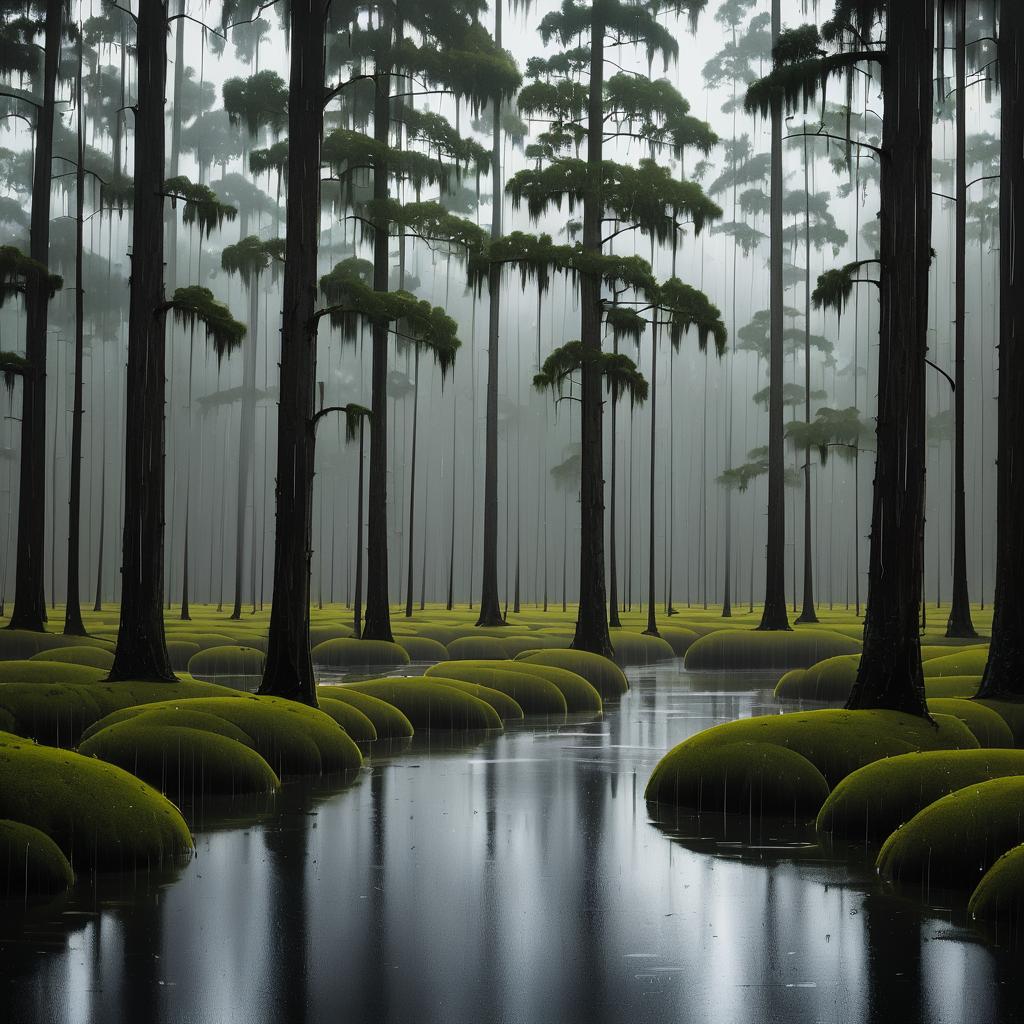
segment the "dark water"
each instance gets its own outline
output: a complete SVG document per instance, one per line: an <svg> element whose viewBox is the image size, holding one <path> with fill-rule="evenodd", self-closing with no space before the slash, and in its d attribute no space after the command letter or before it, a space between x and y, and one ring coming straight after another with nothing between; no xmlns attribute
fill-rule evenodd
<svg viewBox="0 0 1024 1024"><path fill-rule="evenodd" d="M1017 961L960 924L963 908L921 910L916 903L881 892L866 864L827 858L780 823L702 822L696 839L673 836L650 822L641 792L660 753L691 732L771 706L764 681L698 679L666 666L633 675L633 691L603 719L554 729L524 728L455 749L434 745L380 757L347 789L289 785L272 807L196 808L197 857L169 877L103 878L46 907L0 906L0 1022L298 1024L309 1022L452 1024L673 1021L718 1024L765 1022L987 1022L1024 1020L1024 993Z"/></svg>

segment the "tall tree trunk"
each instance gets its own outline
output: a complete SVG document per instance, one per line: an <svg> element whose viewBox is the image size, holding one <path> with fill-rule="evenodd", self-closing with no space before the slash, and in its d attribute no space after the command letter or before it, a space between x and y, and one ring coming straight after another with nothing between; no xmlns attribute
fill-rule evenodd
<svg viewBox="0 0 1024 1024"><path fill-rule="evenodd" d="M124 512L120 621L110 680L174 680L166 646L163 617L165 477L165 342L163 185L165 164L165 102L168 16L167 0L154 0L140 6L137 22L137 95L135 111L135 183L127 376Z"/></svg>
<svg viewBox="0 0 1024 1024"><path fill-rule="evenodd" d="M363 638L392 641L388 592L387 491L387 394L388 330L386 325L375 323L372 327L371 416L368 525L367 596ZM374 139L385 148L389 141L390 103L390 68L377 68L374 110ZM389 286L389 235L387 220L379 215L374 225L373 287L377 291L387 291ZM388 196L388 167L383 159L373 167L373 198L379 210Z"/></svg>
<svg viewBox="0 0 1024 1024"><path fill-rule="evenodd" d="M785 596L785 492L783 382L784 357L783 342L784 325L783 264L783 212L784 186L782 152L783 111L781 96L772 100L771 117L770 236L770 307L768 504L765 599L759 630L789 630ZM772 0L772 37L774 45L781 31L781 0Z"/></svg>
<svg viewBox="0 0 1024 1024"><path fill-rule="evenodd" d="M106 488L106 424L105 419L102 430L101 451L100 504L99 515L96 584L93 611L97 612L102 611L102 595L105 536Z"/></svg>
<svg viewBox="0 0 1024 1024"><path fill-rule="evenodd" d="M1024 427L1024 306L1019 298L1024 292L1024 165L1020 158L1024 150L1024 64L1019 45L1024 36L1024 13L1019 4L1002 3L999 31L999 70L1001 86L1000 237L1000 297L998 393L996 576L991 640L989 655L978 696L1024 698L1024 553L1024 535L1021 530L1024 511Z"/></svg>
<svg viewBox="0 0 1024 1024"><path fill-rule="evenodd" d="M602 374L598 360L601 349L601 279L599 273L580 273L581 329L580 335L584 353L581 394L580 576L578 616L572 647L611 657L613 650L609 633L605 587ZM590 69L587 158L592 183L585 195L582 244L585 253L598 257L602 250L602 221L604 209L599 186L605 126L603 98L605 26L596 7L591 22Z"/></svg>
<svg viewBox="0 0 1024 1024"><path fill-rule="evenodd" d="M282 298L282 309L274 573L268 647L260 693L288 697L315 706L317 702L309 641L309 612L315 434L314 395L316 369L316 337L315 306L320 215L320 150L323 124L326 6L319 0L292 0L290 15L289 151L286 214L286 251Z"/></svg>
<svg viewBox="0 0 1024 1024"><path fill-rule="evenodd" d="M966 263L967 182L966 129L967 82L966 77L966 16L967 0L958 0L955 7L956 29L956 160L955 261L955 383L954 406L955 427L954 440L954 506L952 599L946 633L946 637L976 637L971 615L967 573L965 487L965 386Z"/></svg>
<svg viewBox="0 0 1024 1024"><path fill-rule="evenodd" d="M876 467L873 494L868 589L863 652L847 708L884 708L927 716L918 629L921 589L925 467L925 366L928 320L928 281L931 251L932 65L935 11L931 2L889 4L886 33L887 53L882 68L884 107L880 192L880 244L881 266Z"/></svg>
<svg viewBox="0 0 1024 1024"><path fill-rule="evenodd" d="M241 401L239 447L237 485L234 602L231 619L240 620L243 599L246 527L247 523L247 502L252 468L256 402L255 393L256 365L260 291L258 285L259 279L257 275L249 283L249 333L244 343L243 358L243 389Z"/></svg>
<svg viewBox="0 0 1024 1024"><path fill-rule="evenodd" d="M609 584L608 599L609 625L613 628L622 628L618 604L617 535L617 403L612 401L610 415L611 420L610 431L610 496L609 519ZM614 352L618 353L618 341L613 339Z"/></svg>
<svg viewBox="0 0 1024 1024"><path fill-rule="evenodd" d="M357 638L361 634L363 607L363 554L364 532L364 464L365 458L364 429L365 419L361 418L359 428L359 446L356 525L356 558L353 626L354 634Z"/></svg>
<svg viewBox="0 0 1024 1024"><path fill-rule="evenodd" d="M82 85L83 56L81 35L77 42L78 69L77 74L77 144L75 242L76 246L75 301L74 389L69 476L69 504L65 616L64 635L84 636L86 632L81 614L80 597L80 524L83 405L84 309L83 263L85 171L84 162L84 101Z"/></svg>
<svg viewBox="0 0 1024 1024"><path fill-rule="evenodd" d="M414 354L414 380L412 426L412 441L410 461L408 544L407 587L405 616L411 618L413 613L414 569L415 502L418 425L418 398L420 382L419 362L420 358L418 347Z"/></svg>
<svg viewBox="0 0 1024 1024"><path fill-rule="evenodd" d="M447 591L446 609L450 611L454 606L454 581L455 543L456 531L455 527L456 507L456 442L458 435L457 426L457 401L454 395L452 401L453 414L452 437L452 452L451 471L452 479L450 549L449 571Z"/></svg>
<svg viewBox="0 0 1024 1024"><path fill-rule="evenodd" d="M652 326L652 350L650 393L650 414L651 418L650 435L649 513L649 542L648 619L645 634L659 636L656 617L656 603L655 596L656 580L655 557L655 499L657 426L656 422L657 404L657 346L658 342L657 311L655 309Z"/></svg>
<svg viewBox="0 0 1024 1024"><path fill-rule="evenodd" d="M14 603L9 628L44 631L46 619L44 588L45 554L45 519L43 512L45 497L47 324L49 296L47 281L35 275L26 282L26 359L29 369L23 376L23 394L17 548ZM62 29L63 0L46 0L42 103L38 111L30 224L30 257L48 265L55 102Z"/></svg>

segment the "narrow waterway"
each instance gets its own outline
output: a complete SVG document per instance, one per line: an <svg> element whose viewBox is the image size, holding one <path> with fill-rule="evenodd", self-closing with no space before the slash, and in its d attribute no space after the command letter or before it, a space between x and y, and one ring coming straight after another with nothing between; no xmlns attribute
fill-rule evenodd
<svg viewBox="0 0 1024 1024"><path fill-rule="evenodd" d="M548 728L532 724L454 746L421 739L409 750L374 755L359 778L346 788L290 784L271 806L192 807L198 855L173 875L107 878L79 884L69 895L45 906L0 905L0 955L3 961L2 1022L56 1024L304 1024L308 1022L451 1024L678 1021L699 1024L774 1022L988 1022L1024 1020L1024 989L1017 963L964 925L962 907L930 908L882 891L866 862L823 854L809 836L778 822L706 821L677 830L653 825L642 797L646 779L662 752L689 734L716 723L776 708L765 677L688 676L675 664L630 672L632 691L601 719Z"/></svg>

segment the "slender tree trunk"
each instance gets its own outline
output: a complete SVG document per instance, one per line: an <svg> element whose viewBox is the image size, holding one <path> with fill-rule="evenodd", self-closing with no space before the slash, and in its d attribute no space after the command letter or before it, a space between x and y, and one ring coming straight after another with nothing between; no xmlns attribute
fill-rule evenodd
<svg viewBox="0 0 1024 1024"><path fill-rule="evenodd" d="M609 633L605 587L602 374L598 360L601 352L601 279L599 273L580 273L581 336L584 358L582 369L580 529L580 557L579 606L573 647L611 657L613 650ZM603 99L605 25L596 7L591 22L587 162L595 183L584 197L583 251L596 256L602 252L602 221L604 210L598 182L603 156L603 138L605 127Z"/></svg>
<svg viewBox="0 0 1024 1024"><path fill-rule="evenodd" d="M321 0L292 0L290 14L289 143L285 270L283 279L274 574L268 645L260 693L288 697L315 706L317 702L309 641L309 614L313 487L315 455L314 396L316 369L316 338L315 305L320 213L320 151L323 121L326 9Z"/></svg>
<svg viewBox="0 0 1024 1024"><path fill-rule="evenodd" d="M420 355L417 347L414 356L414 381L412 427L412 442L410 464L409 502L407 587L405 616L411 618L413 614L414 569L414 543L415 503L418 427L418 398L420 382L419 360Z"/></svg>
<svg viewBox="0 0 1024 1024"><path fill-rule="evenodd" d="M1024 519L1024 402L1024 305L1020 298L1024 293L1024 164L1019 157L1024 150L1024 64L1019 45L1024 36L1024 12L1019 4L1002 4L999 34L999 70L1001 86L1000 236L1000 309L998 394L996 577L991 642L986 666L978 696L1024 699L1024 535L1020 527Z"/></svg>
<svg viewBox="0 0 1024 1024"><path fill-rule="evenodd" d="M106 485L106 424L105 419L102 431L101 450L100 508L99 516L96 585L93 611L98 612L102 611L102 595L105 537Z"/></svg>
<svg viewBox="0 0 1024 1024"><path fill-rule="evenodd" d="M35 275L26 283L25 300L27 325L25 355L29 370L23 376L23 394L17 548L14 603L9 628L44 631L46 619L44 588L45 556L45 519L43 512L45 499L47 326L49 295L47 282ZM64 0L46 0L42 101L37 122L30 227L30 257L48 265L55 102Z"/></svg>
<svg viewBox="0 0 1024 1024"><path fill-rule="evenodd" d="M241 617L243 598L246 532L247 528L247 503L253 456L253 444L255 432L255 389L260 290L258 286L259 277L255 276L249 282L249 333L244 343L243 356L243 389L241 401L237 485L234 602L231 618L237 620Z"/></svg>
<svg viewBox="0 0 1024 1024"><path fill-rule="evenodd" d="M783 381L784 358L783 341L784 324L783 265L783 212L784 186L782 152L783 111L781 96L772 101L771 116L770 245L770 306L768 510L765 599L759 630L789 630L785 593L785 491ZM773 46L781 31L781 0L772 0L772 30Z"/></svg>
<svg viewBox="0 0 1024 1024"><path fill-rule="evenodd" d="M365 458L364 429L365 419L360 418L359 431L359 448L356 527L356 559L353 628L355 637L360 635L362 626L363 600L363 555L364 533L364 466Z"/></svg>
<svg viewBox="0 0 1024 1024"><path fill-rule="evenodd" d="M973 637L977 635L972 620L968 587L966 541L965 458L965 408L966 248L967 197L966 118L967 90L966 71L966 16L967 0L958 0L955 8L956 28L956 144L955 303L954 486L954 507L952 599L946 633L946 637Z"/></svg>
<svg viewBox="0 0 1024 1024"><path fill-rule="evenodd" d="M650 414L651 418L650 435L649 513L649 543L648 618L645 634L659 636L656 617L655 521L656 446L657 438L657 346L658 342L657 313L655 309L652 326L652 350L650 393Z"/></svg>
<svg viewBox="0 0 1024 1024"><path fill-rule="evenodd" d="M880 329L876 461L870 544L868 593L863 652L847 708L885 708L927 716L918 627L921 593L925 468L925 366L928 320L928 281L931 253L932 59L935 17L934 3L889 4L886 33L887 51L881 74L885 103L880 184L881 246Z"/></svg>
<svg viewBox="0 0 1024 1024"><path fill-rule="evenodd" d="M453 395L452 454L451 469L452 483L450 552L449 573L447 592L446 609L450 611L454 606L454 582L455 542L456 532L455 528L456 506L456 442L458 435L456 427L457 423L457 402Z"/></svg>
<svg viewBox="0 0 1024 1024"><path fill-rule="evenodd" d="M163 181L165 164L164 113L166 78L168 11L166 0L154 0L140 6L137 24L137 96L135 110L135 184L127 377L125 482L120 622L110 680L174 680L166 646L163 617L165 477L165 343Z"/></svg>
<svg viewBox="0 0 1024 1024"><path fill-rule="evenodd" d="M613 628L621 628L621 623L618 605L617 536L617 403L612 401L610 415L611 420L610 435L610 497L609 520L609 584L608 599L609 625ZM613 341L614 351L618 352L618 339Z"/></svg>

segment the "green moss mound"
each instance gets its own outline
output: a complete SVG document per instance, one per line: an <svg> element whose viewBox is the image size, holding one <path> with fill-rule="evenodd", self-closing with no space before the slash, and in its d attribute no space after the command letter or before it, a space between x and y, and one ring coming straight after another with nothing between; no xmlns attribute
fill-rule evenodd
<svg viewBox="0 0 1024 1024"><path fill-rule="evenodd" d="M515 658L523 653L541 650L558 649L568 649L571 643L571 639L567 637L563 638L551 636L542 636L534 632L527 636L515 636L504 638L502 644L509 658Z"/></svg>
<svg viewBox="0 0 1024 1024"><path fill-rule="evenodd" d="M662 639L671 647L676 657L683 657L688 649L698 638L699 634L694 630L682 627L661 627L660 631Z"/></svg>
<svg viewBox="0 0 1024 1024"><path fill-rule="evenodd" d="M610 634L614 652L614 662L621 667L636 665L645 665L672 659L676 656L672 647L662 638L636 633L623 629L612 629Z"/></svg>
<svg viewBox="0 0 1024 1024"><path fill-rule="evenodd" d="M248 744L207 729L156 723L155 717L143 715L114 724L96 732L81 744L79 752L119 766L179 802L202 792L231 795L274 791L279 785L279 780L267 762Z"/></svg>
<svg viewBox="0 0 1024 1024"><path fill-rule="evenodd" d="M330 716L337 724L343 728L356 743L372 743L378 739L378 734L373 722L365 713L355 706L340 700L326 699L320 702L320 710Z"/></svg>
<svg viewBox="0 0 1024 1024"><path fill-rule="evenodd" d="M72 683L87 684L105 679L108 673L106 670L78 664L55 662L33 659L31 660L16 660L0 662L0 683Z"/></svg>
<svg viewBox="0 0 1024 1024"><path fill-rule="evenodd" d="M411 661L416 662L435 662L445 660L449 657L448 650L442 643L426 637L412 636L403 636L396 638L395 642L406 651Z"/></svg>
<svg viewBox="0 0 1024 1024"><path fill-rule="evenodd" d="M414 727L407 717L397 708L383 700L368 694L357 692L345 686L317 686L317 694L322 706L324 702L343 703L355 708L367 717L373 725L379 740L388 740L412 737L414 733ZM323 708L329 715L331 709Z"/></svg>
<svg viewBox="0 0 1024 1024"><path fill-rule="evenodd" d="M1007 776L1024 775L1024 750L971 750L917 752L881 759L856 770L838 784L822 807L817 820L817 831L844 840L879 844L924 808L948 794L973 784Z"/></svg>
<svg viewBox="0 0 1024 1024"><path fill-rule="evenodd" d="M697 814L708 812L730 812L754 815L785 815L806 820L814 815L828 795L828 786L823 776L813 764L795 751L774 744L742 741L719 748L683 745L671 759L663 759L648 784L644 797L650 802ZM779 779L785 779L785 786L779 786Z"/></svg>
<svg viewBox="0 0 1024 1024"><path fill-rule="evenodd" d="M70 646L43 651L31 657L30 661L44 661L48 663L59 663L79 665L101 670L106 674L113 665L114 658L113 653L101 647L89 646Z"/></svg>
<svg viewBox="0 0 1024 1024"><path fill-rule="evenodd" d="M332 639L317 645L312 651L312 657L315 664L324 667L336 669L370 666L390 666L410 664L409 654L397 644L385 641L352 639Z"/></svg>
<svg viewBox="0 0 1024 1024"><path fill-rule="evenodd" d="M194 644L201 650L214 647L229 645L234 643L233 637L221 632L200 632L189 630L176 630L168 629L166 638L167 642L176 641L183 641Z"/></svg>
<svg viewBox="0 0 1024 1024"><path fill-rule="evenodd" d="M928 805L887 839L878 855L876 866L884 879L899 883L929 887L973 890L982 876L1003 854L1024 841L1024 776L1001 778L966 786Z"/></svg>
<svg viewBox="0 0 1024 1024"><path fill-rule="evenodd" d="M1015 744L1013 734L1006 722L997 712L977 702L961 698L929 698L927 702L931 714L951 715L962 721L975 736L982 748L1013 748Z"/></svg>
<svg viewBox="0 0 1024 1024"><path fill-rule="evenodd" d="M1024 702L1006 701L987 699L982 699L975 702L996 712L1005 721L1014 737L1015 745L1024 747Z"/></svg>
<svg viewBox="0 0 1024 1024"><path fill-rule="evenodd" d="M236 726L251 739L253 747L278 775L313 775L352 771L361 767L362 756L353 739L328 715L322 711L285 699L247 694L236 694L231 696L204 697L124 708L101 719L84 734L83 743L108 727L157 709L181 707L214 715Z"/></svg>
<svg viewBox="0 0 1024 1024"><path fill-rule="evenodd" d="M454 640L464 635L464 632L454 628L439 625L427 624L417 626L416 635L420 637L428 638L440 643L446 647L450 643Z"/></svg>
<svg viewBox="0 0 1024 1024"><path fill-rule="evenodd" d="M426 677L381 679L345 685L346 689L376 697L397 707L407 718L417 731L469 731L501 728L501 720L492 706L479 698Z"/></svg>
<svg viewBox="0 0 1024 1024"><path fill-rule="evenodd" d="M109 650L111 646L106 640L95 637L67 637L62 634L12 629L0 629L0 661L28 659L40 652L74 646L90 646Z"/></svg>
<svg viewBox="0 0 1024 1024"><path fill-rule="evenodd" d="M192 842L188 828L176 806L155 790L119 767L72 752L38 745L8 734L0 734L0 816L35 828L52 838L75 869L86 867L104 870L125 870L133 867L154 868L176 862L191 852Z"/></svg>
<svg viewBox="0 0 1024 1024"><path fill-rule="evenodd" d="M74 873L65 855L48 835L24 823L8 820L0 820L0 898L19 898L28 893L41 893L46 894L64 891L74 883Z"/></svg>
<svg viewBox="0 0 1024 1024"><path fill-rule="evenodd" d="M925 693L929 699L934 698L956 697L971 698L977 691L981 681L981 676L942 676L938 677L925 677Z"/></svg>
<svg viewBox="0 0 1024 1024"><path fill-rule="evenodd" d="M220 676L238 677L253 676L261 676L265 658L264 653L251 647L227 645L200 650L188 662L188 672L196 678L211 681Z"/></svg>
<svg viewBox="0 0 1024 1024"><path fill-rule="evenodd" d="M968 912L973 919L983 921L995 926L996 938L1002 943L1018 945L1024 940L1024 844L1013 848L1001 856L982 877L972 894L968 906Z"/></svg>
<svg viewBox="0 0 1024 1024"><path fill-rule="evenodd" d="M976 646L962 649L952 654L931 659L924 663L923 669L926 679L930 678L948 676L982 676L988 657L988 646Z"/></svg>
<svg viewBox="0 0 1024 1024"><path fill-rule="evenodd" d="M542 715L563 718L567 712L567 702L561 691L555 684L530 673L517 670L516 662L468 662L449 661L429 668L426 674L428 678L436 677L457 679L498 690L514 700L526 715Z"/></svg>
<svg viewBox="0 0 1024 1024"><path fill-rule="evenodd" d="M562 693L569 713L585 713L598 714L603 711L603 702L600 694L585 678L574 672L564 669L523 660L516 662L514 667L502 662L481 663L504 672L510 668L547 680L556 686Z"/></svg>
<svg viewBox="0 0 1024 1024"><path fill-rule="evenodd" d="M171 665L175 671L184 671L192 657L200 651L200 645L189 641L168 639L166 644Z"/></svg>
<svg viewBox="0 0 1024 1024"><path fill-rule="evenodd" d="M437 676L431 675L431 680L472 695L490 705L496 712L502 721L522 719L525 717L523 708L514 699L504 692L490 687L448 676Z"/></svg>
<svg viewBox="0 0 1024 1024"><path fill-rule="evenodd" d="M470 637L460 637L446 644L450 660L498 660L507 659L511 656L504 645L504 641L490 636L474 636Z"/></svg>
<svg viewBox="0 0 1024 1024"><path fill-rule="evenodd" d="M687 650L684 663L688 671L775 669L807 668L821 661L843 655L860 653L860 644L852 638L838 633L816 629L770 632L725 629L710 633L698 639Z"/></svg>
<svg viewBox="0 0 1024 1024"><path fill-rule="evenodd" d="M567 670L583 677L597 690L603 700L616 699L628 690L629 684L620 667L610 660L590 652L573 650L552 650L535 652L522 656L516 660L534 664L551 666Z"/></svg>
<svg viewBox="0 0 1024 1024"><path fill-rule="evenodd" d="M354 633L353 628L340 624L330 626L311 626L310 631L310 644L311 648L334 639L354 638Z"/></svg>

